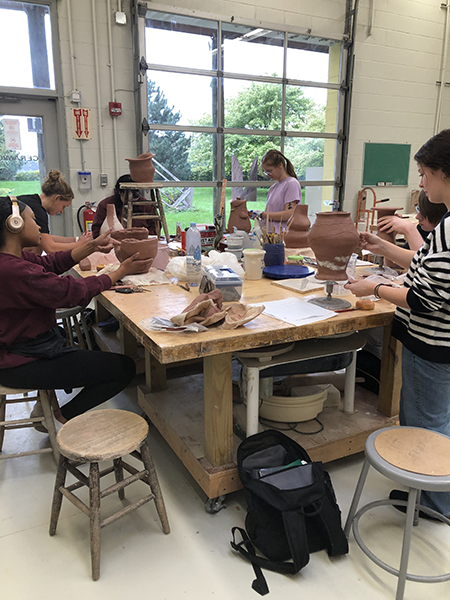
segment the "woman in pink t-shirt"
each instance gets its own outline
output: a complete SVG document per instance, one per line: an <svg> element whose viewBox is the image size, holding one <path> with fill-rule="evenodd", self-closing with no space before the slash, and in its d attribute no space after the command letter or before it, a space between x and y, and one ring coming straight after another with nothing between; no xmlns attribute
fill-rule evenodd
<svg viewBox="0 0 450 600"><path fill-rule="evenodd" d="M261 214L262 226L266 228L267 218L269 222L269 233L271 233L274 226L277 233L282 229L286 228L287 222L292 215L296 204L301 203L302 196L301 187L292 164L280 151L274 149L268 151L262 158L261 165L263 172L269 177L276 182L269 190L267 199L266 208Z"/></svg>

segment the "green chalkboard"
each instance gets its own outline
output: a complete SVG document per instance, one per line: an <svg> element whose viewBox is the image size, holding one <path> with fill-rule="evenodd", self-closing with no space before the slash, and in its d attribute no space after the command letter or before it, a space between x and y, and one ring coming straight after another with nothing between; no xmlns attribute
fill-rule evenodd
<svg viewBox="0 0 450 600"><path fill-rule="evenodd" d="M408 178L410 162L411 144L374 143L365 143L363 177L362 186L375 186L381 183L388 183L395 186L404 186L408 185Z"/></svg>

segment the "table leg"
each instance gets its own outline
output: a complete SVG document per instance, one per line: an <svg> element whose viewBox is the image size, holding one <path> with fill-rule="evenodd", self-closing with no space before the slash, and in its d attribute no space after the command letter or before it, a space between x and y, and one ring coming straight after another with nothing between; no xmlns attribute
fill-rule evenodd
<svg viewBox="0 0 450 600"><path fill-rule="evenodd" d="M166 370L165 366L158 362L151 354L149 350L145 347L145 370L146 386L148 390L152 392L165 390L167 389Z"/></svg>
<svg viewBox="0 0 450 600"><path fill-rule="evenodd" d="M379 397L378 409L383 415L392 416L398 415L399 409L401 382L401 343L391 337L392 325L386 325L384 329L383 348L381 365Z"/></svg>
<svg viewBox="0 0 450 600"><path fill-rule="evenodd" d="M232 394L232 353L204 357L204 404L205 414L204 418L205 428L205 456L213 467L224 465L232 462L233 435Z"/></svg>
<svg viewBox="0 0 450 600"><path fill-rule="evenodd" d="M247 409L246 413L247 419L246 433L247 437L254 434L258 433L259 417L259 368L249 367L244 366L243 369L246 369L246 395Z"/></svg>
<svg viewBox="0 0 450 600"><path fill-rule="evenodd" d="M345 414L354 414L355 410L354 408L355 388L356 362L356 350L352 350L352 361L350 365L346 368L345 373L344 396L344 405L343 410Z"/></svg>

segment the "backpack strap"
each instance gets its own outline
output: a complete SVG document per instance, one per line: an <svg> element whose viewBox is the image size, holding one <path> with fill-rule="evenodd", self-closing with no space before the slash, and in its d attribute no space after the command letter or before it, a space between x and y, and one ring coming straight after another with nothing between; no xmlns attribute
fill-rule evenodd
<svg viewBox="0 0 450 600"><path fill-rule="evenodd" d="M328 549L328 556L339 556L348 553L348 542L342 529L340 519L327 495L322 500L323 505L320 513L320 517L328 535L329 544Z"/></svg>
<svg viewBox="0 0 450 600"><path fill-rule="evenodd" d="M256 556L254 547L245 530L238 527L233 527L231 531L234 539L230 542L233 549L240 553L245 558L251 562L256 576L256 578L252 583L252 588L258 593L263 596L269 593L269 589L267 583L260 567L256 562L257 556ZM242 538L242 542L236 543L235 538L235 534L236 530L240 533ZM246 550L242 547L245 545Z"/></svg>
<svg viewBox="0 0 450 600"><path fill-rule="evenodd" d="M305 516L302 509L295 511L283 511L282 514L285 531L292 556L294 568L295 568L294 573L296 573L302 569L309 561L309 552L305 522Z"/></svg>
<svg viewBox="0 0 450 600"><path fill-rule="evenodd" d="M252 588L261 595L267 594L269 590L261 568L265 568L278 573L291 575L295 574L309 562L309 554L305 524L305 517L302 511L288 511L282 513L285 530L292 556L294 562L273 561L256 555L253 543L248 536L244 529L237 527L232 528L232 532L233 540L230 542L233 549L237 551L252 564L256 577L252 584ZM235 540L235 533L237 530L241 535L242 541L238 543Z"/></svg>

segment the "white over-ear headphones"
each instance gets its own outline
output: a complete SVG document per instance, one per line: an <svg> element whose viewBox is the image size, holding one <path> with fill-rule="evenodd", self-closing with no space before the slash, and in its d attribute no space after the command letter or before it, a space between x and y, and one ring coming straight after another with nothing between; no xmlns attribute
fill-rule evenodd
<svg viewBox="0 0 450 600"><path fill-rule="evenodd" d="M12 233L19 233L24 227L24 221L20 214L20 210L18 202L16 196L9 196L12 204L12 214L6 220L5 224L8 231Z"/></svg>

